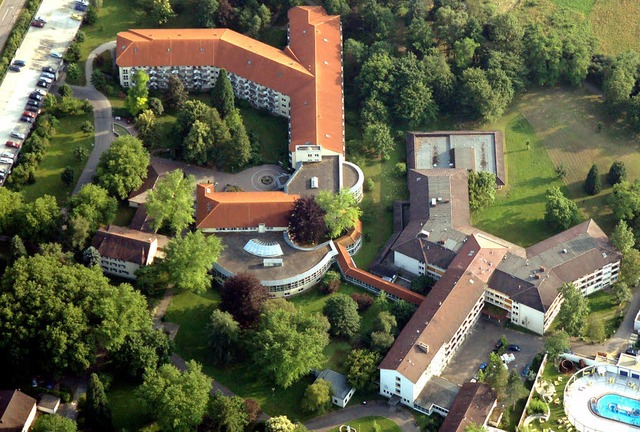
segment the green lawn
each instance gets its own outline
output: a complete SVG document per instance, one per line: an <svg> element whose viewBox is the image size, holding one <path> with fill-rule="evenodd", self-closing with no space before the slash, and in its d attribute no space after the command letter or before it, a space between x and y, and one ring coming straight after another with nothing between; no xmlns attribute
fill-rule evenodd
<svg viewBox="0 0 640 432"><path fill-rule="evenodd" d="M126 200L118 203L118 208L116 212L115 220L114 220L113 224L119 226L128 226L131 222L131 221L135 214L136 209L129 206Z"/></svg>
<svg viewBox="0 0 640 432"><path fill-rule="evenodd" d="M67 186L61 179L61 174L66 166L74 167L75 179L78 179L86 163L86 159L81 161L76 160L73 152L76 146L81 145L87 149L87 155L91 153L94 140L93 134L87 134L81 131L80 126L87 120L93 121L93 114L86 114L78 116L59 118L60 123L55 134L50 138L50 145L37 169L35 174L36 182L31 185L24 185L23 194L27 201L32 201L46 194L55 196L59 205L63 205L72 192L75 185Z"/></svg>
<svg viewBox="0 0 640 432"><path fill-rule="evenodd" d="M249 133L253 132L258 136L261 144L260 149L263 163L267 163L276 164L280 162L288 164L288 124L287 119L273 115L251 108L240 108L241 114L244 121L247 132Z"/></svg>
<svg viewBox="0 0 640 432"><path fill-rule="evenodd" d="M356 431L361 432L401 432L401 428L392 421L384 417L364 417L348 423L348 426L355 428ZM340 428L336 428L331 432L338 432Z"/></svg>
<svg viewBox="0 0 640 432"><path fill-rule="evenodd" d="M153 423L152 418L135 395L134 391L136 386L123 382L114 382L108 391L107 395L111 409L113 418L113 429L119 431L136 431ZM149 432L160 430L154 425L144 430Z"/></svg>
<svg viewBox="0 0 640 432"><path fill-rule="evenodd" d="M628 306L628 302L622 305L620 305L611 291L612 290L601 290L587 297L590 309L590 317L595 316L597 320L602 321L604 324L606 338L610 338L618 328L622 322L626 310Z"/></svg>
<svg viewBox="0 0 640 432"><path fill-rule="evenodd" d="M505 157L507 184L497 195L496 201L492 206L473 214L473 224L477 227L519 245L528 246L546 238L551 234L543 221L546 198L546 191L550 186L563 184L557 179L554 167L541 140L539 140L530 124L518 111L511 111L497 123L486 128L502 129L505 134ZM528 140L530 144L530 150L525 146Z"/></svg>
<svg viewBox="0 0 640 432"><path fill-rule="evenodd" d="M565 387L570 375L564 375L559 373L553 361L549 360L547 362L542 376L545 381L550 382L554 382L558 377L563 376L562 382L557 385L555 385L556 395L560 402L557 404L553 403L549 404L550 408L550 417L548 421L544 423L533 422L529 428L533 431L542 431L549 428L557 430L557 420L560 418L565 418L563 403L563 396Z"/></svg>
<svg viewBox="0 0 640 432"><path fill-rule="evenodd" d="M555 4L561 7L565 7L571 9L584 13L585 15L589 13L593 8L596 1L594 0L552 0Z"/></svg>
<svg viewBox="0 0 640 432"><path fill-rule="evenodd" d="M114 124L113 127L114 132L118 134L120 136L127 135L131 135L128 129L123 126L119 124Z"/></svg>

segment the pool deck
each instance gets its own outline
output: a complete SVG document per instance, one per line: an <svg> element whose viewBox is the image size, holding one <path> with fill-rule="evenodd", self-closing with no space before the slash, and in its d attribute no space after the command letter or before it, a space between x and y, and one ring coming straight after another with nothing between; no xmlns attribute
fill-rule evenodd
<svg viewBox="0 0 640 432"><path fill-rule="evenodd" d="M589 408L590 400L606 394L616 394L640 401L640 380L628 378L607 372L604 376L594 375L582 377L571 383L566 392L566 396L564 400L565 410L570 420L578 431L601 432L636 432L640 431L640 426L634 426L603 418L592 413Z"/></svg>

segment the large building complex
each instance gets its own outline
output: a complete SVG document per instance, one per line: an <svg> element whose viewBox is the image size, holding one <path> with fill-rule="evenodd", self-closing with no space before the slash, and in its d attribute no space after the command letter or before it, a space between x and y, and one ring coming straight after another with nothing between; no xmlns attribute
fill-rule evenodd
<svg viewBox="0 0 640 432"><path fill-rule="evenodd" d="M298 162L317 161L324 155L344 155L344 116L342 70L342 36L339 16L328 16L321 7L294 7L289 12L288 46L281 50L228 29L138 29L117 33L116 62L119 68L120 83L125 88L129 86L136 69L142 69L150 76L149 87L166 88L169 75L178 76L188 89L205 90L213 87L221 68L227 71L237 97L247 100L255 106L289 119L289 150L291 164L295 167Z"/></svg>
<svg viewBox="0 0 640 432"><path fill-rule="evenodd" d="M400 335L380 366L380 393L422 412L446 414L449 407L436 405L432 399L428 383L443 372L481 314L485 304L491 304L503 311L503 316L512 322L542 335L556 316L563 301L558 289L565 283L573 283L585 296L606 287L618 279L621 255L611 244L606 235L592 219L525 249L483 232L471 226L468 197L467 165L463 168L440 168L431 166L417 170L415 161L428 160L429 154L436 155L431 146L415 145L425 134L410 133L407 137L409 201L398 207L396 219L402 221L386 259L387 266L416 275L428 274L438 280ZM481 143L480 132L455 133L457 138L468 136ZM447 131L432 134L446 143ZM501 146L496 148L495 160L501 162ZM428 154L415 155L426 147ZM494 166L491 171L500 173L500 166ZM460 143L460 148L471 148L471 146Z"/></svg>

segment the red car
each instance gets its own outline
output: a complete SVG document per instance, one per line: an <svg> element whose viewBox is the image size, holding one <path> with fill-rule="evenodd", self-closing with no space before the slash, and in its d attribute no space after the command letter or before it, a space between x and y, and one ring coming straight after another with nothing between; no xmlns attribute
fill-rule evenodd
<svg viewBox="0 0 640 432"><path fill-rule="evenodd" d="M21 144L22 143L11 141L7 141L6 144L7 147L20 148Z"/></svg>
<svg viewBox="0 0 640 432"><path fill-rule="evenodd" d="M41 28L45 27L43 22L38 20L35 20L31 22L31 26Z"/></svg>
<svg viewBox="0 0 640 432"><path fill-rule="evenodd" d="M37 115L33 112L28 111L24 111L22 115L25 116L33 118L37 117L35 116Z"/></svg>

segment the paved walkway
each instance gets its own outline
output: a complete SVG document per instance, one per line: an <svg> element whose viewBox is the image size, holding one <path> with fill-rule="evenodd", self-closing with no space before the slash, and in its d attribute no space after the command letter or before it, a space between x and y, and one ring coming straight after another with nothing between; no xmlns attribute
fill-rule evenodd
<svg viewBox="0 0 640 432"><path fill-rule="evenodd" d="M115 49L116 41L112 41L103 44L96 48L89 55L85 67L85 73L87 81L86 86L71 86L75 97L82 99L88 99L93 107L95 135L95 144L83 171L74 189L73 194L76 194L80 190L82 186L91 182L95 173L98 162L103 152L107 150L115 139L112 129L112 124L113 120L111 106L109 100L92 85L90 81L91 75L93 71L93 62L97 55L107 50Z"/></svg>
<svg viewBox="0 0 640 432"><path fill-rule="evenodd" d="M612 337L604 342L599 344L591 344L579 341L572 342L571 347L574 352L585 355L594 355L600 352L605 352L614 355L624 351L626 348L628 339L634 332L634 320L636 315L640 309L640 288L636 288L622 323Z"/></svg>
<svg viewBox="0 0 640 432"><path fill-rule="evenodd" d="M403 432L419 432L420 430L412 414L403 408L396 408L390 407L386 401L375 401L364 405L356 405L337 411L332 412L322 417L311 420L304 425L307 429L319 432L326 432L357 419L364 417L374 416L385 417L397 424Z"/></svg>

